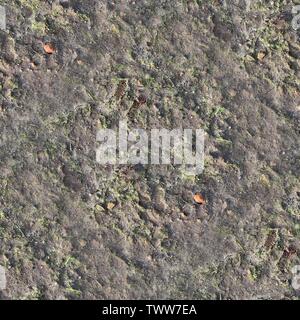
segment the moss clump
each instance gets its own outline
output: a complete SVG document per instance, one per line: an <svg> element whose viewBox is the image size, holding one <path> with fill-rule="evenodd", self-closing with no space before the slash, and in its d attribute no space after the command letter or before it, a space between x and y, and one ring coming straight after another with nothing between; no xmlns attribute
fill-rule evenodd
<svg viewBox="0 0 300 320"><path fill-rule="evenodd" d="M41 22L33 21L31 27L33 31L40 35L41 35L45 34L46 30L46 24L43 22Z"/></svg>

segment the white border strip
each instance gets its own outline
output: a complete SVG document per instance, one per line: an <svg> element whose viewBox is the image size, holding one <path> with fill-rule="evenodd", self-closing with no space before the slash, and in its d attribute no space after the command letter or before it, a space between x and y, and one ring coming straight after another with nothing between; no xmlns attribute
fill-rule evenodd
<svg viewBox="0 0 300 320"><path fill-rule="evenodd" d="M6 30L6 11L5 7L0 5L0 30Z"/></svg>

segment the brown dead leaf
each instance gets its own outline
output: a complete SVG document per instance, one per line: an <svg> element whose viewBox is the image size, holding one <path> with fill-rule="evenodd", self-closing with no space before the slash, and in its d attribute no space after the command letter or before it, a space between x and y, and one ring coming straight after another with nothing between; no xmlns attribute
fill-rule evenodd
<svg viewBox="0 0 300 320"><path fill-rule="evenodd" d="M194 196L194 201L199 204L204 205L206 203L205 199L200 193L196 193Z"/></svg>
<svg viewBox="0 0 300 320"><path fill-rule="evenodd" d="M266 53L264 52L260 52L257 54L257 58L261 63L263 61L266 56Z"/></svg>
<svg viewBox="0 0 300 320"><path fill-rule="evenodd" d="M44 48L43 46L45 52L48 54L52 54L55 53L56 49L53 43L48 43L44 44Z"/></svg>
<svg viewBox="0 0 300 320"><path fill-rule="evenodd" d="M108 210L112 210L115 206L115 204L111 202L107 203L107 208Z"/></svg>
<svg viewBox="0 0 300 320"><path fill-rule="evenodd" d="M121 80L119 84L118 85L115 95L115 96L117 100L121 100L124 96L126 94L127 86L127 81L125 80Z"/></svg>

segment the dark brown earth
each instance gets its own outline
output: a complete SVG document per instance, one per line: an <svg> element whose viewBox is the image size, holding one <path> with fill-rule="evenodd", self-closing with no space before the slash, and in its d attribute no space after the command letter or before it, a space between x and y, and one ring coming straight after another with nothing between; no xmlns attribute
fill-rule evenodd
<svg viewBox="0 0 300 320"><path fill-rule="evenodd" d="M279 0L275 1L253 0L247 11L246 1L191 0L79 1L0 0L7 11L7 30L0 32L0 264L6 269L7 289L0 292L2 299L227 299L297 299L300 294L291 287L292 267L300 263L300 186L299 182L300 108L300 35L292 27L292 7L297 1ZM116 128L119 118L128 120L130 128L202 128L206 131L204 173L193 178L184 175L178 168L170 166L137 166L103 167L96 163L96 133L98 128ZM196 191L205 196L206 204L202 206L193 201ZM54 51L51 55L44 51L44 44L50 44Z"/></svg>

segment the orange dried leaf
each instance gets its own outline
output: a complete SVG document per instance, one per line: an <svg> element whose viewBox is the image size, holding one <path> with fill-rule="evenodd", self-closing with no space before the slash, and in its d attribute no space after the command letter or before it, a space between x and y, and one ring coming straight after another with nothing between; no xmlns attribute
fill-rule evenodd
<svg viewBox="0 0 300 320"><path fill-rule="evenodd" d="M46 43L44 46L44 50L47 54L51 54L55 53L56 50L54 45L51 43Z"/></svg>
<svg viewBox="0 0 300 320"><path fill-rule="evenodd" d="M194 201L197 203L202 205L206 203L205 199L204 198L200 193L196 193L194 196Z"/></svg>

